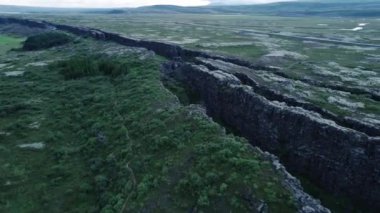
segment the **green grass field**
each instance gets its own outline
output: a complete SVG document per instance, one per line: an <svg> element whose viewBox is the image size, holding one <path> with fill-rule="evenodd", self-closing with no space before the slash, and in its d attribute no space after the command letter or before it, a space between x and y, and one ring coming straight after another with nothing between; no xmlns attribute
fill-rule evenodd
<svg viewBox="0 0 380 213"><path fill-rule="evenodd" d="M21 43L26 39L21 38L17 38L4 35L0 35L0 55L3 55L8 51L14 48L18 48L21 47Z"/></svg>

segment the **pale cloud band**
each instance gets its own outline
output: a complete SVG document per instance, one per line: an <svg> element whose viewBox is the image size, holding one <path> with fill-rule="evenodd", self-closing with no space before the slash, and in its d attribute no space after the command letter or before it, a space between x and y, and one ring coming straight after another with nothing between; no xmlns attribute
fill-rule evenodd
<svg viewBox="0 0 380 213"><path fill-rule="evenodd" d="M153 5L168 5L191 6L203 6L208 5L212 3L221 4L247 4L268 3L284 1L290 1L288 0L138 0L140 1L132 0L0 0L0 5L8 5L31 6L54 7L82 7L101 8L124 7L135 7Z"/></svg>

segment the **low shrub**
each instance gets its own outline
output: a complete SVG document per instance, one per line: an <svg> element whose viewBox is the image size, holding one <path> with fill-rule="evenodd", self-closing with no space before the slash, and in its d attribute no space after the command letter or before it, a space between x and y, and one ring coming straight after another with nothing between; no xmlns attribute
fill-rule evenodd
<svg viewBox="0 0 380 213"><path fill-rule="evenodd" d="M38 50L50 48L55 46L59 46L70 42L74 39L72 37L64 33L58 32L47 32L39 34L28 37L23 46L23 50L31 51L36 50Z"/></svg>
<svg viewBox="0 0 380 213"><path fill-rule="evenodd" d="M120 59L116 59L101 55L97 56L89 55L83 55L81 56L74 56L67 60L56 63L53 67L59 70L59 73L63 75L66 80L72 79L76 79L88 76L92 76L103 75L112 77L116 77L127 73L127 64Z"/></svg>

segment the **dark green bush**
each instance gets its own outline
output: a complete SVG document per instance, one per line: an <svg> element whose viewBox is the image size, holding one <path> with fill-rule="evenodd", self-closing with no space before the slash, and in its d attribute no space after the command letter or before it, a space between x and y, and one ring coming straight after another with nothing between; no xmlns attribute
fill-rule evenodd
<svg viewBox="0 0 380 213"><path fill-rule="evenodd" d="M99 56L85 55L83 56L75 56L67 60L56 63L52 68L60 70L58 71L62 74L66 80L72 79L76 79L88 76L107 75L105 76L116 77L121 75L127 73L127 65L121 59L117 59L111 58L107 56Z"/></svg>
<svg viewBox="0 0 380 213"><path fill-rule="evenodd" d="M23 50L27 50L28 51L45 49L50 48L55 46L59 46L70 42L74 39L72 37L64 33L58 32L46 32L40 34L28 37L23 46Z"/></svg>
<svg viewBox="0 0 380 213"><path fill-rule="evenodd" d="M101 57L97 62L98 68L101 73L108 76L115 77L126 73L127 71L127 67L126 63L121 60L113 59L112 59L108 57Z"/></svg>

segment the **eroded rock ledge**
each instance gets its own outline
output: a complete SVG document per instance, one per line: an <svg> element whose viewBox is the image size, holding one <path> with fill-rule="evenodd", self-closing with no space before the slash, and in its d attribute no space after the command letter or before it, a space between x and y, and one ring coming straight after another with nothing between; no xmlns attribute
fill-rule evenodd
<svg viewBox="0 0 380 213"><path fill-rule="evenodd" d="M16 23L34 27L59 29L83 36L88 36L97 39L108 40L132 47L144 47L162 56L178 61L165 66L165 71L183 82L200 94L209 114L213 117L232 127L255 144L265 150L280 155L288 169L307 176L326 190L334 193L348 195L375 209L380 207L380 138L367 135L380 136L378 129L355 121L351 122L349 128L341 123L335 122L333 117L323 116L315 110L299 105L287 103L287 99L265 97L265 93L258 93L253 87L242 81L245 75L236 75L218 70L213 70L189 62L195 62L197 57L220 60L253 69L258 69L276 72L276 68L266 67L256 67L248 62L238 59L208 54L203 52L184 49L178 46L160 42L137 40L124 37L114 33L108 33L100 30L21 19L11 18L0 18L0 23ZM318 212L319 207L315 206L314 210Z"/></svg>

